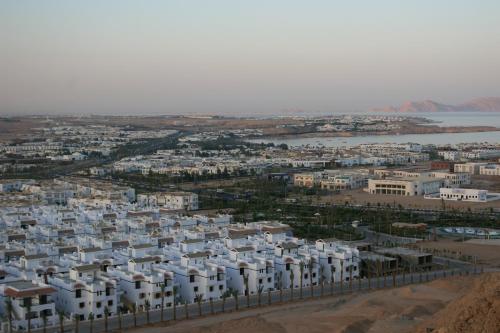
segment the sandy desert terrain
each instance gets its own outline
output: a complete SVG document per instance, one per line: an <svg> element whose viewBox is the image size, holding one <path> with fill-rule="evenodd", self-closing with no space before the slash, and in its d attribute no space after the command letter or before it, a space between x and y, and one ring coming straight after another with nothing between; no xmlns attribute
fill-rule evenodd
<svg viewBox="0 0 500 333"><path fill-rule="evenodd" d="M265 333L332 332L354 333L363 332L426 332L429 327L440 333L463 332L500 332L500 273L486 273L481 276L453 277L443 280L437 280L426 284L407 286L394 289L380 290L365 294L341 296L254 309L247 311L234 312L175 323L165 326L153 326L132 330L135 333L161 333L166 332L189 333L227 333L231 332L246 333L260 332Z"/></svg>

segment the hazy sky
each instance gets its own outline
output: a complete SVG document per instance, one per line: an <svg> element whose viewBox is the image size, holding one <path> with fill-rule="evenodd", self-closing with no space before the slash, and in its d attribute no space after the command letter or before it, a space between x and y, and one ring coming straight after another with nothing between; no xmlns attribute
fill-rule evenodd
<svg viewBox="0 0 500 333"><path fill-rule="evenodd" d="M500 0L438 0L301 1L245 0L180 0L176 1L80 0L0 0L0 114L40 113L103 113L110 114L195 113L274 114L289 110L346 112L399 103L405 100L432 99L447 103L457 103L479 96L500 96Z"/></svg>

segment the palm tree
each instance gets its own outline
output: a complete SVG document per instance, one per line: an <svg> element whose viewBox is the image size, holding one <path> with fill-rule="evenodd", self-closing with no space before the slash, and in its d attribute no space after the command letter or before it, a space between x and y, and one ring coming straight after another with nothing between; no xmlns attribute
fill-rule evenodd
<svg viewBox="0 0 500 333"><path fill-rule="evenodd" d="M185 319L189 319L188 303L186 299L184 302L185 318Z"/></svg>
<svg viewBox="0 0 500 333"><path fill-rule="evenodd" d="M247 300L247 307L250 307L250 299L249 282L249 275L247 274L245 275L243 275L243 277L245 288L245 292Z"/></svg>
<svg viewBox="0 0 500 333"><path fill-rule="evenodd" d="M79 326L80 316L77 314L75 314L74 317L74 321L75 321L74 325L75 329L75 333L79 333Z"/></svg>
<svg viewBox="0 0 500 333"><path fill-rule="evenodd" d="M271 290L269 287L268 292L268 305L271 305Z"/></svg>
<svg viewBox="0 0 500 333"><path fill-rule="evenodd" d="M47 313L44 311L42 311L41 314L42 321L43 327L43 331L41 332L46 333L47 333L47 329L48 319ZM10 331L9 333L11 333Z"/></svg>
<svg viewBox="0 0 500 333"><path fill-rule="evenodd" d="M291 288L290 300L293 301L294 282L294 276L293 267L290 271L290 290Z"/></svg>
<svg viewBox="0 0 500 333"><path fill-rule="evenodd" d="M304 262L302 261L300 261L299 265L300 275L299 280L300 278L299 294L299 298L302 299L303 295L303 284L304 266Z"/></svg>
<svg viewBox="0 0 500 333"><path fill-rule="evenodd" d="M93 329L94 315L91 311L88 316L89 324L89 332L92 333L93 333Z"/></svg>
<svg viewBox="0 0 500 333"><path fill-rule="evenodd" d="M209 298L210 312L212 314L216 313L214 311L214 307L213 298Z"/></svg>
<svg viewBox="0 0 500 333"><path fill-rule="evenodd" d="M58 311L59 323L60 329L60 333L64 333L64 312L62 311Z"/></svg>
<svg viewBox="0 0 500 333"><path fill-rule="evenodd" d="M176 320L176 296L178 289L177 285L176 287L175 285L173 288L173 320Z"/></svg>
<svg viewBox="0 0 500 333"><path fill-rule="evenodd" d="M335 273L335 268L332 264L330 267L331 274L330 285L330 293L332 297L334 293Z"/></svg>
<svg viewBox="0 0 500 333"><path fill-rule="evenodd" d="M165 285L163 282L160 286L161 290L161 304L160 317L160 321L163 322L164 320L164 311L165 293Z"/></svg>
<svg viewBox="0 0 500 333"><path fill-rule="evenodd" d="M150 322L150 305L151 307L149 300L146 300L144 304L144 308L146 313L146 322L149 326Z"/></svg>
<svg viewBox="0 0 500 333"><path fill-rule="evenodd" d="M122 306L118 306L117 308L118 316L118 320L119 332L123 331L122 330L122 313L123 309Z"/></svg>
<svg viewBox="0 0 500 333"><path fill-rule="evenodd" d="M239 308L238 296L238 292L235 288L235 290L232 290L232 294L234 298L235 302L235 310L237 311Z"/></svg>
<svg viewBox="0 0 500 333"><path fill-rule="evenodd" d="M320 265L319 272L320 276L319 274L320 291L320 297L323 297L324 295L324 266L322 265Z"/></svg>
<svg viewBox="0 0 500 333"><path fill-rule="evenodd" d="M197 303L198 307L199 316L201 317L202 315L202 309L201 305L203 301L203 294L195 294L195 299Z"/></svg>
<svg viewBox="0 0 500 333"><path fill-rule="evenodd" d="M258 305L260 308L261 304L261 299L262 293L264 289L264 286L263 285L259 285L258 290L257 288L258 298Z"/></svg>
<svg viewBox="0 0 500 333"><path fill-rule="evenodd" d="M340 292L343 293L343 287L344 281L343 274L344 268L343 270L344 264L344 262L342 258L340 264L341 268L340 277Z"/></svg>
<svg viewBox="0 0 500 333"><path fill-rule="evenodd" d="M279 291L280 303L283 302L283 275L282 271L280 271L278 277L278 285Z"/></svg>
<svg viewBox="0 0 500 333"><path fill-rule="evenodd" d="M28 324L27 331L29 333L31 333L31 321L32 315L31 311L32 307L31 302L31 298L29 298L29 300L26 305L25 303L27 314L27 326Z"/></svg>
<svg viewBox="0 0 500 333"><path fill-rule="evenodd" d="M131 303L130 306L130 311L131 311L133 315L134 327L137 327L137 305L135 303Z"/></svg>
<svg viewBox="0 0 500 333"><path fill-rule="evenodd" d="M223 314L225 312L225 308L226 298L231 296L231 291L229 290L224 291L221 295L222 301L222 310Z"/></svg>
<svg viewBox="0 0 500 333"><path fill-rule="evenodd" d="M351 294L353 290L352 275L352 265L353 267L352 262L349 266L349 286Z"/></svg>
<svg viewBox="0 0 500 333"><path fill-rule="evenodd" d="M381 288L380 287L380 262L377 258L376 265L377 282L376 286L377 284L377 289Z"/></svg>
<svg viewBox="0 0 500 333"><path fill-rule="evenodd" d="M9 333L12 333L13 329L12 328L12 319L14 310L13 309L12 301L10 297L8 297L5 302L7 315L8 317L9 329Z"/></svg>
<svg viewBox="0 0 500 333"><path fill-rule="evenodd" d="M310 290L311 298L315 297L314 296L313 283L313 275L312 277L313 271L314 259L311 257L308 263L308 267L310 283Z"/></svg>
<svg viewBox="0 0 500 333"><path fill-rule="evenodd" d="M105 332L108 332L108 320L110 312L109 313L109 309L106 305L104 308L104 320Z"/></svg>

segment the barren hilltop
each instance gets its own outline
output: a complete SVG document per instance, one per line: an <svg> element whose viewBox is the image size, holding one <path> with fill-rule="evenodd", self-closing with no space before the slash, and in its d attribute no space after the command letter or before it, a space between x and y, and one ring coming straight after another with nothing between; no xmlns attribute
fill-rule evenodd
<svg viewBox="0 0 500 333"><path fill-rule="evenodd" d="M399 106L389 106L381 108L376 108L372 111L385 112L457 112L500 112L500 97L485 97L483 98L479 98L457 105L449 105L436 102L431 100L419 101L408 101Z"/></svg>

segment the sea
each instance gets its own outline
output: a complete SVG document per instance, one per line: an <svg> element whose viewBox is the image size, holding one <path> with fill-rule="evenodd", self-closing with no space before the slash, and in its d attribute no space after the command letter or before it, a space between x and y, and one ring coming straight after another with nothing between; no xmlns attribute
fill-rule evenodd
<svg viewBox="0 0 500 333"><path fill-rule="evenodd" d="M257 142L280 144L284 143L290 146L314 146L339 147L353 146L365 143L410 143L445 145L449 144L454 145L462 143L483 143L500 144L500 129L499 131L487 132L453 133L423 134L379 135L374 135L347 137L319 137L297 138L276 138L254 139L250 141ZM405 116L412 117L421 117L426 118L432 121L432 125L445 126L494 126L500 128L500 112L454 112L435 114L437 113L425 113L421 113L405 114ZM362 113L366 115L384 115L381 113ZM360 112L355 115L362 115ZM391 114L399 116L401 114ZM392 115L388 112L386 115Z"/></svg>

